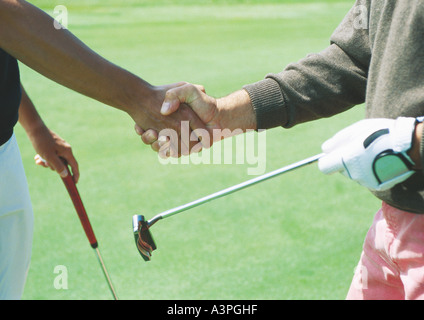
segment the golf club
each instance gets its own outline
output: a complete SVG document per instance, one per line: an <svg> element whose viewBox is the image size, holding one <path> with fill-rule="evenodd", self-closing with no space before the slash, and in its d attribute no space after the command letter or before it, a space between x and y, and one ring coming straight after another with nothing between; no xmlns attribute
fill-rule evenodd
<svg viewBox="0 0 424 320"><path fill-rule="evenodd" d="M276 170L241 183L201 198L191 202L163 212L155 216L147 221L143 215L134 215L132 220L134 237L138 251L145 261L151 261L152 252L157 248L149 229L154 224L159 220L167 218L176 214L198 206L227 195L272 178L283 174L298 168L317 162L324 154L322 153Z"/></svg>
<svg viewBox="0 0 424 320"><path fill-rule="evenodd" d="M79 218L88 240L91 246L94 250L107 282L114 299L118 301L118 298L114 288L110 277L108 273L104 262L101 255L98 247L98 243L93 230L81 198L66 160L62 158L63 163L65 164L68 175L62 179L70 196ZM40 157L43 162L46 163L46 161Z"/></svg>

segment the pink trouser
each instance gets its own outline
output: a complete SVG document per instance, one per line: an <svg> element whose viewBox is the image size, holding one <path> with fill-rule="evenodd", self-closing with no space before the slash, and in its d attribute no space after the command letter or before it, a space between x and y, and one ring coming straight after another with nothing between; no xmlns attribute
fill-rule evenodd
<svg viewBox="0 0 424 320"><path fill-rule="evenodd" d="M382 207L377 213L373 223L366 237L360 261L357 267L347 296L349 300L369 299L376 300L412 300L417 299L424 300L424 215L414 214L402 211L383 203Z"/></svg>

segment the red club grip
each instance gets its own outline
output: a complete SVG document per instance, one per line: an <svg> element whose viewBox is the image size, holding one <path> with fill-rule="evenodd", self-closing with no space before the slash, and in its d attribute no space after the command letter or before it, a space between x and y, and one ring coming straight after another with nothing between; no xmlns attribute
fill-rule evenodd
<svg viewBox="0 0 424 320"><path fill-rule="evenodd" d="M98 244L92 228L87 214L85 208L83 204L77 188L74 181L69 169L67 165L68 175L62 179L65 185L73 203L79 217L80 221L92 248L97 248Z"/></svg>

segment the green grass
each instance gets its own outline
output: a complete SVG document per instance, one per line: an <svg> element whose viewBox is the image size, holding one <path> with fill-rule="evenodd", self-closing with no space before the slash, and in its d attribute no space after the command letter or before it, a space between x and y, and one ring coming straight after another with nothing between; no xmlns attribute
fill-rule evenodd
<svg viewBox="0 0 424 320"><path fill-rule="evenodd" d="M251 178L247 173L248 164L162 165L150 148L142 144L133 131L133 123L127 115L63 88L22 66L22 80L48 126L71 143L80 165L81 179L78 186L98 239L102 253L121 299L344 299L361 251L362 242L379 202L364 189L340 176L324 176L313 165L215 201L160 222L151 229L158 246L151 263L145 263L137 253L131 229L132 214L144 214L148 219L157 213ZM88 45L107 58L141 76L155 85L184 80L203 84L211 95L222 96L263 78L267 73L281 71L287 64L326 47L332 32L352 5L350 1L344 2L282 3L278 1L257 2L249 1L206 1L201 5L147 5L153 2L124 1L90 1L90 6L80 0L69 4L69 28ZM22 129L18 126L16 130L29 183L35 214L35 229L33 253L24 299L109 299L110 295L94 254L86 239L65 189L57 174L33 165L34 152ZM363 105L333 118L301 125L290 130L274 129L266 133L266 171L270 171L320 152L320 144L340 129L363 117ZM53 286L57 264L68 268L68 290L58 290ZM56 1L34 1L51 13Z"/></svg>

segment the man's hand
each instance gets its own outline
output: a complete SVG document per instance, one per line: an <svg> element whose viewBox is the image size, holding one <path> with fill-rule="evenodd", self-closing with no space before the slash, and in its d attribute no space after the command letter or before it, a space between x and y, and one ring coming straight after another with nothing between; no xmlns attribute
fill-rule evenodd
<svg viewBox="0 0 424 320"><path fill-rule="evenodd" d="M323 144L322 149L326 155L319 160L319 167L322 172L329 174L340 172L344 175L373 191L382 191L387 190L409 178L421 165L420 159L416 157L416 152L417 145L416 136L421 136L422 127L418 126L415 118L399 118L395 120L389 119L368 119L360 121L344 129ZM420 134L415 133L420 128Z"/></svg>
<svg viewBox="0 0 424 320"><path fill-rule="evenodd" d="M202 119L191 108L184 104L169 116L165 115L161 112L162 104L169 92L183 87L187 84L182 82L163 86L152 87L148 103L142 106L133 108L128 112L135 122L135 129L138 134L142 136L142 140L147 144L151 144L153 150L159 151L159 146L160 134L170 133L170 131L174 133L176 137L172 155L176 157L198 151L193 149L201 143L197 138L196 131L203 130L207 131L207 127ZM194 136L194 139L183 139L182 132L183 128L187 130L189 136Z"/></svg>
<svg viewBox="0 0 424 320"><path fill-rule="evenodd" d="M216 99L206 94L203 86L193 84L185 83L167 91L161 109L161 114L167 116L171 116L182 109L188 106L194 111L205 125L209 139L202 139L202 146L208 148L215 142L228 137L237 129L241 129L236 132L243 132L249 129L253 130L256 129L256 119L250 99L246 91L243 90L237 91L223 98ZM172 149L172 145L170 139L162 139L156 130L143 130L136 125L136 132L141 136L144 143L152 146L153 150L160 152L161 151ZM221 130L221 134L214 134L214 130ZM223 129L230 129L224 132ZM198 136L203 136L199 133Z"/></svg>
<svg viewBox="0 0 424 320"><path fill-rule="evenodd" d="M181 104L190 106L204 123L209 130L217 129L221 129L218 108L216 99L207 95L203 86L186 83L184 85L176 87L167 91L161 109L161 114L167 116L168 116L175 112L179 109Z"/></svg>
<svg viewBox="0 0 424 320"><path fill-rule="evenodd" d="M177 84L172 88L167 88L163 99L161 105L160 113L167 118L177 117L179 113L187 113L191 112L195 113L198 120L190 122L190 127L193 131L195 136L201 130L205 130L211 138L213 129L220 129L217 117L218 113L215 99L206 95L204 88L199 85L194 85L182 82ZM161 136L161 133L153 129L144 130L137 124L135 128L137 134L141 135L142 141L146 144L150 144L153 150L159 152L160 150L164 151L162 156L175 156L175 150L179 147L174 143L176 142L186 147L189 143L192 148L194 143L188 139L185 139L171 142L168 136ZM213 142L211 139L203 139L201 146L207 148L211 146ZM189 148L193 152L199 152L201 148L195 149ZM198 139L202 139L200 133ZM191 124L202 124L194 126ZM166 134L166 130L162 133Z"/></svg>

